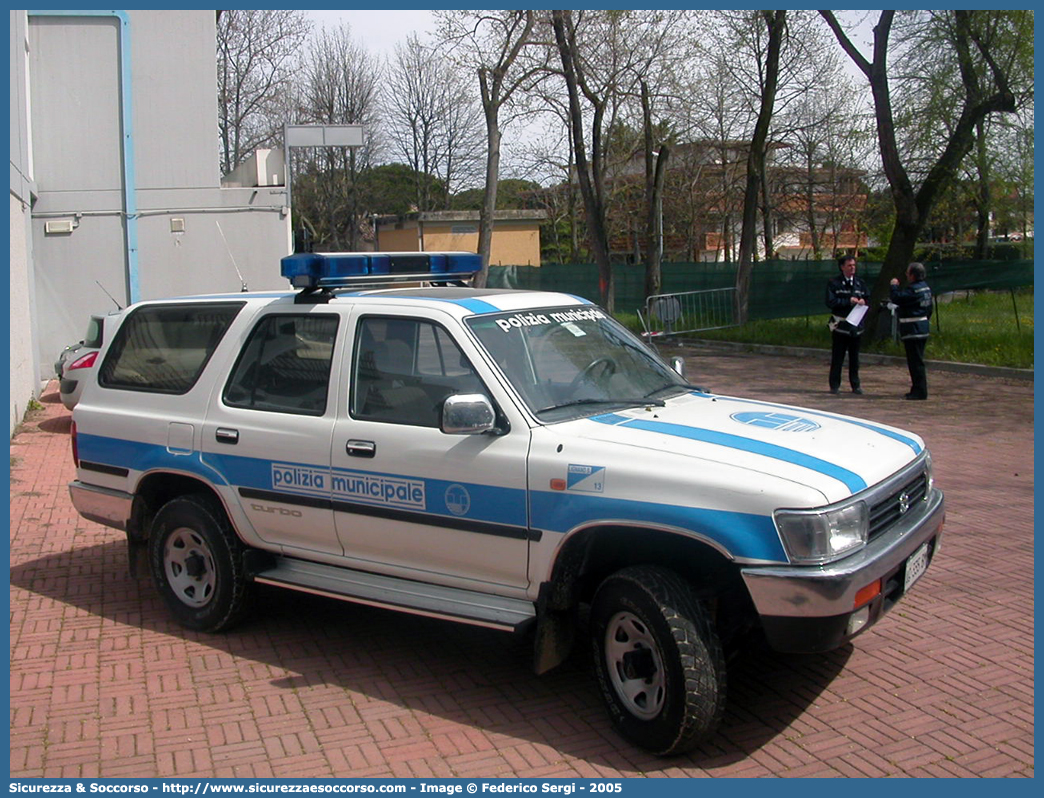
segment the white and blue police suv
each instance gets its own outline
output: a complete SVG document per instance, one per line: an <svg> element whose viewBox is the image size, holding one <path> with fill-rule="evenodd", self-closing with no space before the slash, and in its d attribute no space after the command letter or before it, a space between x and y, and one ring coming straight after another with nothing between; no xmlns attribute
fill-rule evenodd
<svg viewBox="0 0 1044 798"><path fill-rule="evenodd" d="M597 676L612 722L629 741L661 755L682 752L713 733L723 714L726 652L751 632L779 651L812 652L836 648L877 621L923 574L939 545L945 508L923 440L910 432L853 418L709 393L694 386L594 303L560 294L462 287L479 266L478 256L466 253L289 255L281 268L295 290L142 301L114 318L96 369L73 415L77 477L69 490L83 517L126 531L132 574L145 563L171 612L188 628L215 632L234 624L249 606L254 585L265 584L503 630L533 630L536 672L552 669L569 654L577 629L589 629Z"/></svg>

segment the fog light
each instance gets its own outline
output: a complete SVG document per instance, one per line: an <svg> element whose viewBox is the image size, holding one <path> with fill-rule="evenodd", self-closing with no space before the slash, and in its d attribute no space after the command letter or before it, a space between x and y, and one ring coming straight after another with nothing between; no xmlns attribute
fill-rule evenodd
<svg viewBox="0 0 1044 798"><path fill-rule="evenodd" d="M870 607L866 606L851 615L847 627L846 635L852 636L866 626L869 621Z"/></svg>

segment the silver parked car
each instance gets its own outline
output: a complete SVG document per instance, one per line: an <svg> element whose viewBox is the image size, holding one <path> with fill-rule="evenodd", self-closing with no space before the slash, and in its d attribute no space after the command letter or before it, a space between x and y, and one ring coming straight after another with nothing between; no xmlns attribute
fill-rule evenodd
<svg viewBox="0 0 1044 798"><path fill-rule="evenodd" d="M55 364L55 371L59 381L60 400L67 409L72 410L79 400L86 377L94 368L103 341L105 317L101 315L91 315L85 337L77 343L66 347L60 354Z"/></svg>

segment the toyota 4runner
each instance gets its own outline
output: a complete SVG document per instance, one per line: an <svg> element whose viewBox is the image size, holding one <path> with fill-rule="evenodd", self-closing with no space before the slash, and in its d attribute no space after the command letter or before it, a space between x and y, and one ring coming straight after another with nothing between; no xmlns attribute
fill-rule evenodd
<svg viewBox="0 0 1044 798"><path fill-rule="evenodd" d="M282 272L296 291L191 297L138 303L109 320L105 345L73 416L74 504L83 517L126 531L132 574L147 568L171 612L188 628L213 632L230 627L249 609L252 587L263 584L503 630L532 631L535 670L544 673L567 657L578 629L588 630L597 677L612 723L631 742L661 755L685 751L716 730L725 704L725 649L752 632L782 652L813 652L834 649L869 627L911 589L938 551L945 508L923 440L907 431L835 414L713 394L693 385L599 307L568 294L462 288L481 262L467 253L298 255L282 259Z"/></svg>

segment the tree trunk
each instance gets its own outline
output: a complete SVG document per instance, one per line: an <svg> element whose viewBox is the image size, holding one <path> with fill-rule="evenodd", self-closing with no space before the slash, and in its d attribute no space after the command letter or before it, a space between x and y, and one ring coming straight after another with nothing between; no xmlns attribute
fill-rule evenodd
<svg viewBox="0 0 1044 798"><path fill-rule="evenodd" d="M985 260L988 254L990 227L990 213L992 205L992 195L990 185L990 174L984 125L981 121L976 126L976 156L978 185L976 199L977 223L977 230L975 252L974 259L979 260Z"/></svg>
<svg viewBox="0 0 1044 798"><path fill-rule="evenodd" d="M487 104L485 91L483 93L483 103L486 107L487 145L486 174L482 205L480 209L479 222L478 252L482 259L482 270L474 279L473 284L477 287L485 287L487 283L499 177L500 143L500 133L497 109Z"/></svg>
<svg viewBox="0 0 1044 798"><path fill-rule="evenodd" d="M830 11L820 11L844 50L868 78L874 102L879 146L885 174L889 182L896 211L896 222L883 266L873 290L866 325L870 339L876 338L876 320L881 299L887 296L891 278L901 278L914 253L917 238L938 198L952 183L961 162L973 146L975 127L991 113L1016 111L1016 99L1008 85L1007 76L991 58L990 65L994 92L985 97L972 70L970 52L972 43L984 47L971 29L972 15L983 12L955 10L952 45L960 62L965 94L960 111L942 153L929 170L919 189L915 190L901 161L897 144L885 60L894 11L883 11L874 30L874 53L872 62L866 60L855 48Z"/></svg>
<svg viewBox="0 0 1044 798"><path fill-rule="evenodd" d="M647 298L661 293L662 287L663 227L662 204L662 195L665 176L665 166L669 153L668 145L661 143L658 153L654 154L654 144L651 107L647 82L643 80L641 84L641 96L643 115L643 132L645 153L646 211L646 223L645 248L646 254L644 296Z"/></svg>
<svg viewBox="0 0 1044 798"><path fill-rule="evenodd" d="M815 193L814 189L815 175L815 166L810 153L806 161L806 173L805 210L809 232L813 260L821 260L821 244L815 212Z"/></svg>
<svg viewBox="0 0 1044 798"><path fill-rule="evenodd" d="M762 93L760 110L748 154L746 185L745 189L736 285L736 322L742 324L748 320L750 287L753 267L758 203L765 166L765 153L778 80L779 60L786 15L786 10L761 12L768 28L769 36L766 58L766 78Z"/></svg>
<svg viewBox="0 0 1044 798"><path fill-rule="evenodd" d="M646 248L649 254L645 274L645 298L662 293L662 263L664 251L663 244L664 237L663 224L663 191L666 169L666 164L670 150L666 144L661 144L652 177L652 187L649 201Z"/></svg>
<svg viewBox="0 0 1044 798"><path fill-rule="evenodd" d="M770 260L774 258L775 253L774 238L772 230L772 222L773 214L768 173L763 154L762 162L761 181L762 214L765 260Z"/></svg>
<svg viewBox="0 0 1044 798"><path fill-rule="evenodd" d="M583 128L583 113L580 105L575 60L575 41L566 28L568 11L552 11L552 19L557 45L562 62L569 100L569 113L580 192L584 203L589 242L598 272L601 304L610 313L614 313L614 283L608 248L604 208L597 169L589 169L584 143ZM593 129L598 130L600 114L596 107ZM594 158L599 158L599 144L596 140L593 144Z"/></svg>

